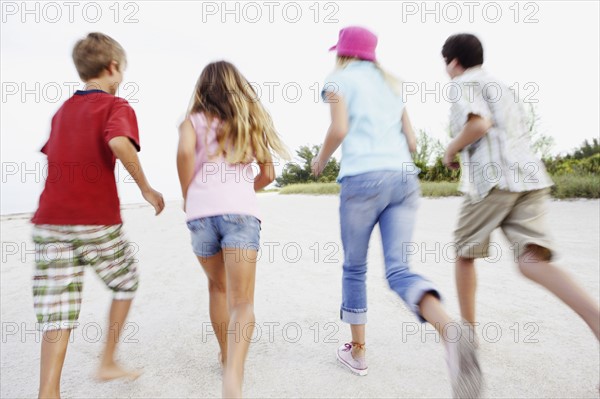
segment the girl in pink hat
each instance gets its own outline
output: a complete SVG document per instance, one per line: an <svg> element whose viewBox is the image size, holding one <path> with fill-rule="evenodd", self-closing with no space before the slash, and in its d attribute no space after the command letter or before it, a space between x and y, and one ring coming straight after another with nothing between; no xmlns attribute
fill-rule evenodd
<svg viewBox="0 0 600 399"><path fill-rule="evenodd" d="M479 397L482 387L482 377L474 344L470 340L468 327L452 321L442 306L439 293L432 283L409 269L404 248L405 242L410 242L420 195L418 171L410 155L416 148L415 136L401 94L399 82L380 68L374 56L378 38L368 30L360 27L348 27L340 31L338 43L330 49L337 51L337 68L328 78L322 92L323 100L330 104L332 120L323 145L312 165L313 175L319 175L336 149L341 145L342 157L338 181L341 185L340 202L340 220L344 256L340 318L350 325L352 340L337 349L337 359L352 372L360 376L368 374L365 352L367 311L366 282L368 242L375 225L379 224L384 252L386 275L390 288L398 294L420 321L431 323L441 335L447 352L447 359L455 397Z"/></svg>

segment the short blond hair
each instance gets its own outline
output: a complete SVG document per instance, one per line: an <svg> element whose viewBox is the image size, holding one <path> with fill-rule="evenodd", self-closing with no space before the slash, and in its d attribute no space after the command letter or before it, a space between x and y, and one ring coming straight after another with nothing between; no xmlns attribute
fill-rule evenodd
<svg viewBox="0 0 600 399"><path fill-rule="evenodd" d="M96 78L110 65L112 61L116 61L121 72L126 65L126 55L122 46L114 39L102 33L94 32L89 34L84 38L79 40L75 45L73 49L72 56L75 66L80 77L83 81L87 81L91 79Z"/></svg>

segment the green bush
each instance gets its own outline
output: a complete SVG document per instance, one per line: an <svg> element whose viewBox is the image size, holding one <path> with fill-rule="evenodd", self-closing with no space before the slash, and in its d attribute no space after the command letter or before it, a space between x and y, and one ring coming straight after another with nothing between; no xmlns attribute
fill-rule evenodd
<svg viewBox="0 0 600 399"><path fill-rule="evenodd" d="M572 154L567 155L566 158L570 158L579 159L587 158L600 153L600 142L597 138L593 138L591 144L587 139L577 148L575 150Z"/></svg>
<svg viewBox="0 0 600 399"><path fill-rule="evenodd" d="M595 138L591 144L586 140L574 153L543 160L555 183L551 190L551 195L556 199L575 198L600 198L600 145ZM419 145L420 150L414 159L415 165L421 169L420 176L422 192L424 197L445 197L462 195L458 190L458 181L460 177L460 170L452 170L443 166L440 149L442 144L433 142L423 133L419 143L426 142ZM339 163L333 159L326 169L326 173L317 180L310 172L310 162L320 148L305 146L296 152L298 157L303 160L303 165L291 165L287 166L282 177L278 178L278 184L284 186L280 191L281 194L294 194L327 195L339 194L339 185L334 182L339 170ZM426 165L429 159L435 159L434 165Z"/></svg>
<svg viewBox="0 0 600 399"><path fill-rule="evenodd" d="M560 157L545 161L546 167L549 173L553 175L565 175L576 174L581 175L596 174L600 174L600 154L596 154L594 155L583 159L567 158L558 158Z"/></svg>
<svg viewBox="0 0 600 399"><path fill-rule="evenodd" d="M276 178L276 182L277 186L282 187L294 184L317 182L324 183L335 182L340 169L340 163L333 157L329 160L322 173L318 178L312 174L311 165L313 158L319 153L320 147L316 145L310 146L306 145L300 147L296 152L297 160L290 162L285 165L281 176Z"/></svg>
<svg viewBox="0 0 600 399"><path fill-rule="evenodd" d="M590 174L586 175L573 175L558 175L552 176L555 184L551 189L551 195L555 198L559 199L574 198L600 198L600 175L594 175Z"/></svg>
<svg viewBox="0 0 600 399"><path fill-rule="evenodd" d="M433 165L426 167L426 169L422 170L419 176L421 180L432 182L457 182L460 178L460 169L450 169L445 166L442 161L442 157L438 157Z"/></svg>
<svg viewBox="0 0 600 399"><path fill-rule="evenodd" d="M460 180L460 173L461 173L459 169L450 169L443 165L442 158L437 158L434 164L429 166L419 161L415 161L415 165L420 169L419 178L421 181L432 182L456 182Z"/></svg>

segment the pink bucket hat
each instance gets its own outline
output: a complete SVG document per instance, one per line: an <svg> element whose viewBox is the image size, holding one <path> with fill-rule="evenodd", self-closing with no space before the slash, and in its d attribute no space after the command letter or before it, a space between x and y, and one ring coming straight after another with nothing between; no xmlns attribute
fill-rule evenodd
<svg viewBox="0 0 600 399"><path fill-rule="evenodd" d="M378 41L377 36L365 28L353 26L340 29L338 43L329 49L329 51L337 50L337 56L351 56L370 61L376 61L375 51Z"/></svg>

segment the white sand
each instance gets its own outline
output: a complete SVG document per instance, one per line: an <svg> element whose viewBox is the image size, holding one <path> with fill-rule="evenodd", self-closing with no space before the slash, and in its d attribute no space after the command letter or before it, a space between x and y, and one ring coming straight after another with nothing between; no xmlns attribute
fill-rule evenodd
<svg viewBox="0 0 600 399"><path fill-rule="evenodd" d="M338 312L341 295L341 250L336 197L281 196L268 193L260 196L263 219L262 243L272 245L272 256L265 246L258 268L256 295L256 316L262 335L251 347L246 370L245 393L247 397L450 397L450 390L441 344L435 344L436 335L420 327L398 298L388 288L383 274L382 253L378 231L374 235L370 253L368 351L370 375L360 379L336 365L334 349L349 338L348 328L339 321ZM175 398L214 397L221 395L216 339L206 333L209 324L206 279L190 249L189 238L179 204L172 204L156 219L148 207L130 207L123 212L128 238L138 244L142 279L126 332L128 342L121 346L120 357L126 366L144 368L144 375L135 382L95 383L90 377L97 364L103 343L96 337L100 326L104 331L110 295L90 269L86 275L80 328L76 329L63 372L63 396L76 398L151 397ZM553 296L520 276L512 263L505 241L500 241L504 253L499 261L479 264L478 317L486 329L480 352L487 383L487 397L598 397L599 365L598 343L583 321ZM31 251L30 228L26 217L3 217L1 228L3 244L1 278L2 341L1 346L1 398L35 397L38 383L39 335L35 335L30 283L33 254L10 255L10 242ZM599 298L599 201L551 202L551 231L558 240L559 260L594 297ZM460 199L424 199L419 212L414 240L423 250L449 244ZM422 260L423 251L411 258L414 269L432 279L440 288L450 313L459 315L453 278L452 249L446 246L446 259L431 252ZM335 254L326 263L326 256L337 250ZM413 335L402 334L420 329Z"/></svg>

